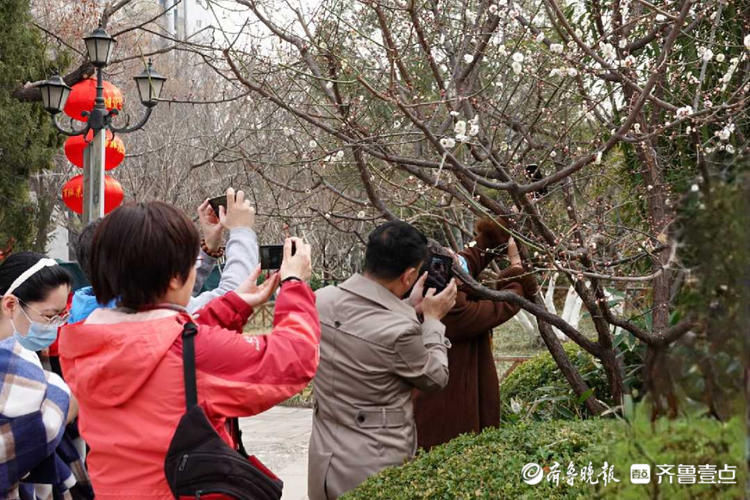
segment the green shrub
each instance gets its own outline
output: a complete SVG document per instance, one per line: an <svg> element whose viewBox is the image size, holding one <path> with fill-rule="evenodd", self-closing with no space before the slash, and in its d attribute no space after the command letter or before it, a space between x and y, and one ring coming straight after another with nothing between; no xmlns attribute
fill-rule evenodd
<svg viewBox="0 0 750 500"><path fill-rule="evenodd" d="M464 435L427 453L421 452L415 460L401 467L389 468L374 476L344 497L348 499L461 499L478 498L509 499L650 498L742 498L744 489L744 438L742 422L736 419L727 424L706 418L656 422L653 430L644 416L631 425L620 419L601 419L550 421L525 421L486 431L479 435ZM725 464L737 466L736 485L657 484L655 464L672 464L676 472L678 464L693 465L712 464L721 468ZM652 479L649 485L631 484L630 479L630 464L651 464ZM544 479L537 485L526 484L521 478L522 467L530 462L539 464L545 471ZM579 474L570 486L565 480L571 462L577 474L591 462L598 485L580 480ZM559 486L546 480L547 473L556 461L559 465L560 477ZM602 472L605 462L613 467L614 478L620 481L603 484Z"/></svg>
<svg viewBox="0 0 750 500"><path fill-rule="evenodd" d="M415 460L400 468L390 468L371 478L345 498L352 499L397 499L420 498L454 499L465 498L567 498L586 497L593 490L590 485L570 486L562 484L558 487L545 481L532 486L521 481L521 469L526 463L535 462L544 465L557 461L561 463L590 461L601 462L600 457L592 452L598 445L614 439L614 421L592 419L583 421L524 422L486 431L478 435L464 435L427 453L421 452Z"/></svg>
<svg viewBox="0 0 750 500"><path fill-rule="evenodd" d="M514 421L520 418L531 418L539 420L580 418L588 415L582 401L574 392L558 368L556 363L549 352L544 352L523 363L510 374L501 384L500 391L504 419ZM575 368L593 391L594 396L609 405L614 407L605 371L599 360L589 354L572 342L567 342L563 348ZM637 392L641 385L637 375L642 364L640 348L634 341L630 343L624 338L617 338L624 358L626 381Z"/></svg>
<svg viewBox="0 0 750 500"><path fill-rule="evenodd" d="M574 418L585 414L585 409L582 403L578 402L575 394L558 368L556 363L549 352L544 352L523 363L510 374L501 384L500 391L504 418L508 418L512 415L518 414L538 419ZM570 342L563 346L573 365L594 391L594 396L608 404L612 403L606 377L598 361L575 344Z"/></svg>

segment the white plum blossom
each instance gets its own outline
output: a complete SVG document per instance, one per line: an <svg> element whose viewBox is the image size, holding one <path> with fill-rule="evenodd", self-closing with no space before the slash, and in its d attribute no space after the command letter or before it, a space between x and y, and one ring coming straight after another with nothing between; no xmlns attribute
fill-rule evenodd
<svg viewBox="0 0 750 500"><path fill-rule="evenodd" d="M601 44L601 51L604 59L609 60L614 60L617 56L615 48L610 44L605 42Z"/></svg>
<svg viewBox="0 0 750 500"><path fill-rule="evenodd" d="M620 39L618 43L618 47L621 49L625 49L627 45L627 40L625 39Z"/></svg>
<svg viewBox="0 0 750 500"><path fill-rule="evenodd" d="M440 140L440 143L442 147L446 149L450 149L454 147L455 145L455 141L454 139L449 137L445 137Z"/></svg>
<svg viewBox="0 0 750 500"><path fill-rule="evenodd" d="M455 139L457 141L463 143L465 143L469 141L469 137L465 134L456 134Z"/></svg>
<svg viewBox="0 0 750 500"><path fill-rule="evenodd" d="M490 15L495 15L497 14L498 6L493 4L489 6L488 11Z"/></svg>
<svg viewBox="0 0 750 500"><path fill-rule="evenodd" d="M521 73L522 69L523 68L521 63L517 61L513 61L515 62L512 62L511 67L515 74L517 75Z"/></svg>
<svg viewBox="0 0 750 500"><path fill-rule="evenodd" d="M739 63L739 57L735 57L730 60L729 68L728 66L727 71L721 78L720 81L722 82L722 86L721 91L725 90L727 85L732 79L733 75L737 68Z"/></svg>
<svg viewBox="0 0 750 500"><path fill-rule="evenodd" d="M750 51L750 34L749 34L744 37L744 45L746 49L746 50Z"/></svg>
<svg viewBox="0 0 750 500"><path fill-rule="evenodd" d="M704 62L708 62L712 59L714 55L713 51L709 48L705 47L700 47L696 50L698 54Z"/></svg>
<svg viewBox="0 0 750 500"><path fill-rule="evenodd" d="M317 144L315 140L310 140L309 143L309 147L312 148L316 147Z"/></svg>
<svg viewBox="0 0 750 500"><path fill-rule="evenodd" d="M524 54L519 52L517 52L513 54L512 58L514 62L523 63L524 59Z"/></svg>
<svg viewBox="0 0 750 500"><path fill-rule="evenodd" d="M735 129L735 125L733 123L729 123L720 131L716 131L715 134L720 140L724 141L728 141Z"/></svg>
<svg viewBox="0 0 750 500"><path fill-rule="evenodd" d="M725 61L725 55L722 53L720 53L716 55L716 61L720 63Z"/></svg>
<svg viewBox="0 0 750 500"><path fill-rule="evenodd" d="M551 151L549 155L551 158L555 158L557 155L558 154L554 151Z"/></svg>
<svg viewBox="0 0 750 500"><path fill-rule="evenodd" d="M339 160L343 159L344 155L344 151L343 150L339 150L336 154L335 156L337 160Z"/></svg>
<svg viewBox="0 0 750 500"><path fill-rule="evenodd" d="M476 116L469 121L470 127L470 129L468 135L471 137L478 135L479 131L479 115L474 115Z"/></svg>
<svg viewBox="0 0 750 500"><path fill-rule="evenodd" d="M365 217L365 213L364 211L360 211L357 213L357 217L361 219Z"/></svg>
<svg viewBox="0 0 750 500"><path fill-rule="evenodd" d="M573 40L572 40L567 43L567 47L572 50L576 48L576 42Z"/></svg>
<svg viewBox="0 0 750 500"><path fill-rule="evenodd" d="M564 46L558 43L554 43L550 45L550 52L558 54L560 54L563 52Z"/></svg>
<svg viewBox="0 0 750 500"><path fill-rule="evenodd" d="M666 21L666 16L665 16L662 14L658 14L655 16L655 20L658 22L662 22Z"/></svg>
<svg viewBox="0 0 750 500"><path fill-rule="evenodd" d="M633 126L633 129L635 133L640 133L640 127L641 127L639 123L635 123Z"/></svg>
<svg viewBox="0 0 750 500"><path fill-rule="evenodd" d="M501 44L501 45L498 46L498 54L502 57L507 57L508 54L507 50L505 46Z"/></svg>
<svg viewBox="0 0 750 500"><path fill-rule="evenodd" d="M473 62L474 58L475 57L471 54L465 54L463 57L464 62L467 64L469 64Z"/></svg>
<svg viewBox="0 0 750 500"><path fill-rule="evenodd" d="M699 188L698 184L692 184L691 189L692 192L698 192L700 188Z"/></svg>
<svg viewBox="0 0 750 500"><path fill-rule="evenodd" d="M552 77L561 76L562 74L562 70L558 68L553 68L550 72L549 76Z"/></svg>
<svg viewBox="0 0 750 500"><path fill-rule="evenodd" d="M578 71L574 68L570 67L572 68L568 68L567 71L568 76L572 77L576 77L578 75Z"/></svg>
<svg viewBox="0 0 750 500"><path fill-rule="evenodd" d="M393 128L397 129L401 127L401 122L400 120L396 120L393 125Z"/></svg>
<svg viewBox="0 0 750 500"><path fill-rule="evenodd" d="M545 37L543 32L541 30L537 35L535 39L539 43L543 42L543 41Z"/></svg>
<svg viewBox="0 0 750 500"><path fill-rule="evenodd" d="M594 164L599 165L602 163L602 154L604 154L600 151L598 151L595 157Z"/></svg>
<svg viewBox="0 0 750 500"><path fill-rule="evenodd" d="M459 115L460 113L458 111L452 110L449 114L454 117L460 116Z"/></svg>
<svg viewBox="0 0 750 500"><path fill-rule="evenodd" d="M632 55L628 55L622 62L622 66L626 67L631 68L635 65L636 61L635 57Z"/></svg>
<svg viewBox="0 0 750 500"><path fill-rule="evenodd" d="M465 135L466 131L466 123L464 120L460 120L458 121L457 121L454 127L454 133L458 135Z"/></svg>
<svg viewBox="0 0 750 500"><path fill-rule="evenodd" d="M325 85L327 89L331 89L333 87L333 83L332 81L328 81Z"/></svg>
<svg viewBox="0 0 750 500"><path fill-rule="evenodd" d="M725 147L725 151L729 154L733 154L735 153L735 149L733 145L729 144L728 143Z"/></svg>
<svg viewBox="0 0 750 500"><path fill-rule="evenodd" d="M684 118L692 114L693 110L692 106L687 105L676 110L676 114L677 118Z"/></svg>

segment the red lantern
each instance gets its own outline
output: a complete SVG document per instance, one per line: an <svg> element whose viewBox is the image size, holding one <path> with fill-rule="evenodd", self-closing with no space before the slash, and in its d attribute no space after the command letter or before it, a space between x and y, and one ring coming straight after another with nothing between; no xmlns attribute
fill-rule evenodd
<svg viewBox="0 0 750 500"><path fill-rule="evenodd" d="M62 198L65 204L75 213L82 214L83 210L83 175L77 175L68 181L62 188ZM109 176L105 176L105 185L104 189L105 193L104 200L105 210L104 208L105 215L116 208L122 203L124 196L123 188L117 180Z"/></svg>
<svg viewBox="0 0 750 500"><path fill-rule="evenodd" d="M112 131L106 130L105 159L105 170L111 170L118 166L123 160L125 156L125 149L124 144L118 135L113 138ZM88 131L85 141L83 136L73 136L67 139L64 145L65 155L71 163L80 168L83 168L83 163L84 149L93 138L93 131Z"/></svg>
<svg viewBox="0 0 750 500"><path fill-rule="evenodd" d="M93 110L96 93L96 79L90 78L81 81L73 85L64 109L65 114L74 119L85 123L88 119L80 114L85 111L91 112ZM106 110L116 109L121 112L123 105L123 97L121 91L115 86L108 82L103 81L103 94Z"/></svg>

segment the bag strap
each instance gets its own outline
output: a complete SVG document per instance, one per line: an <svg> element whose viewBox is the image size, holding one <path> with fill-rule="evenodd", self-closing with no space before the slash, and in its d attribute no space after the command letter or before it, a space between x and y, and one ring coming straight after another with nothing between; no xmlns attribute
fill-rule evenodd
<svg viewBox="0 0 750 500"><path fill-rule="evenodd" d="M186 405L187 410L197 406L197 390L195 360L195 351L194 338L197 333L197 327L191 320L184 325L182 334L183 346L182 356L183 358L183 373L185 389Z"/></svg>

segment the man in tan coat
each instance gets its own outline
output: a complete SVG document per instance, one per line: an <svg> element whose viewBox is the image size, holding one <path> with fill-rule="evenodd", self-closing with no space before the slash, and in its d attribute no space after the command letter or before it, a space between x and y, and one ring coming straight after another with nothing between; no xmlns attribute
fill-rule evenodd
<svg viewBox="0 0 750 500"><path fill-rule="evenodd" d="M422 298L426 273L419 278L419 268L428 255L426 238L406 222L394 221L379 226L369 235L364 275L356 274L338 287L327 287L316 292L321 326L320 363L314 381L315 406L308 464L308 493L311 500L331 500L354 488L370 476L389 466L400 465L414 456L417 444L411 394L413 387L425 391L441 389L448 383L447 350L451 345L444 335L445 327L439 320L454 306L457 290L454 280L438 295L433 288ZM407 301L401 299L413 286L413 291ZM421 313L424 319L421 324L416 313Z"/></svg>

